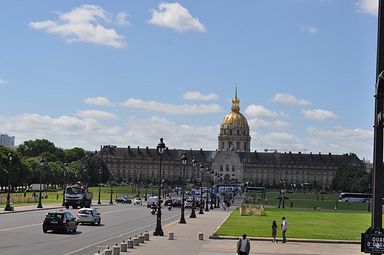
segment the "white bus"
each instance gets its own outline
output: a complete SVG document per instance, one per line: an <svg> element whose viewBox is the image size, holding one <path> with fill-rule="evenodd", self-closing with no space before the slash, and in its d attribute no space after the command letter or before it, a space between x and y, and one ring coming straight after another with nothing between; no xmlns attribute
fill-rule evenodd
<svg viewBox="0 0 384 255"><path fill-rule="evenodd" d="M339 194L339 198L338 202L370 202L372 198L372 194L364 193L355 193L347 192L343 192Z"/></svg>

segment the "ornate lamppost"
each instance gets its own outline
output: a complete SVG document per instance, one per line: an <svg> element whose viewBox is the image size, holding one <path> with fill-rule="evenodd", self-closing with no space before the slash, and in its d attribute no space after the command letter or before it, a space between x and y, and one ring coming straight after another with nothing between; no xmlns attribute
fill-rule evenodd
<svg viewBox="0 0 384 255"><path fill-rule="evenodd" d="M40 162L39 175L39 200L37 208L43 208L42 203L42 170L45 166L46 162L44 158L41 158Z"/></svg>
<svg viewBox="0 0 384 255"><path fill-rule="evenodd" d="M64 164L64 182L63 193L63 197L62 206L65 206L65 196L67 183L68 169L68 164L66 161Z"/></svg>
<svg viewBox="0 0 384 255"><path fill-rule="evenodd" d="M206 200L206 204L205 211L208 212L209 210L209 204L208 206L209 201L210 189L209 191L209 186L208 184L207 191ZM206 168L206 173L208 177L209 177L211 170L210 171L209 167ZM208 178L209 180L210 182L210 178Z"/></svg>
<svg viewBox="0 0 384 255"><path fill-rule="evenodd" d="M203 179L204 167L203 163L200 163L200 174L201 178L199 179L201 179L200 184L200 207L199 214L204 214L203 209L203 187L202 189Z"/></svg>
<svg viewBox="0 0 384 255"><path fill-rule="evenodd" d="M193 185L193 189L196 188L194 187L195 185L195 169L197 164L196 157L193 157L192 164L192 177ZM193 190L192 196L192 208L190 216L190 218L196 218L195 207L195 191Z"/></svg>
<svg viewBox="0 0 384 255"><path fill-rule="evenodd" d="M159 173L159 179L158 198L157 215L156 224L156 228L154 233L152 233L156 236L163 236L164 234L161 224L161 186L161 171L162 155L166 147L163 141L163 138L160 138L160 142L157 146L157 151L160 156Z"/></svg>
<svg viewBox="0 0 384 255"><path fill-rule="evenodd" d="M11 182L11 178L10 176L11 172L12 154L10 153L8 153L9 166L8 173L8 182L7 193L7 197L6 206L4 210L7 211L12 211L14 210L12 206L10 204L10 192Z"/></svg>
<svg viewBox="0 0 384 255"><path fill-rule="evenodd" d="M211 196L209 197L211 198L210 201L211 199L210 204L210 209L212 210L214 209L213 204L214 201L212 199L212 187L213 189L212 181L214 177L214 173L213 169L211 169L209 177L210 177L209 182L210 185L209 186Z"/></svg>
<svg viewBox="0 0 384 255"><path fill-rule="evenodd" d="M183 167L182 178L182 196L181 213L181 217L179 223L184 224L186 223L185 216L184 218L185 200L185 167L187 163L187 157L185 151L182 155L181 159L181 163Z"/></svg>
<svg viewBox="0 0 384 255"><path fill-rule="evenodd" d="M99 176L98 191L98 200L97 204L101 205L99 204L101 204L101 199L100 201L101 195L101 187L100 183L102 174L102 168L99 168Z"/></svg>
<svg viewBox="0 0 384 255"><path fill-rule="evenodd" d="M114 171L112 170L110 171L111 175L110 190L110 200L109 204L111 204L112 206L113 202L112 196L113 194L113 183Z"/></svg>

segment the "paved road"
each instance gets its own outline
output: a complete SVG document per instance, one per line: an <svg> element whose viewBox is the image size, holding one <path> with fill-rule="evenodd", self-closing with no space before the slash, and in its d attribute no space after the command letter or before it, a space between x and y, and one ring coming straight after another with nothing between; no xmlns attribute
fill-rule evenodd
<svg viewBox="0 0 384 255"><path fill-rule="evenodd" d="M67 255L76 254L86 255L93 254L98 250L112 244L145 232L146 230L151 231L155 228L156 216L151 214L149 209L144 206L122 205L115 205L111 206L103 206L99 207L102 214L102 222L101 226L84 225L78 225L78 232L73 234L53 233L49 232L45 235L42 231L42 222L47 210L42 210L17 213L0 214L0 254L9 255L32 254L46 255L61 254ZM176 220L179 216L179 210L163 210L163 217L164 223ZM75 215L78 210L71 210Z"/></svg>

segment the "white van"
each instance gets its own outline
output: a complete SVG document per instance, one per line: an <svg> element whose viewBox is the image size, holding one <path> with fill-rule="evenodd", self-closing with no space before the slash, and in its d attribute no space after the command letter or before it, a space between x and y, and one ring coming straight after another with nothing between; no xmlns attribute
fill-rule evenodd
<svg viewBox="0 0 384 255"><path fill-rule="evenodd" d="M147 198L147 207L151 207L154 203L157 207L158 203L158 196L151 196Z"/></svg>

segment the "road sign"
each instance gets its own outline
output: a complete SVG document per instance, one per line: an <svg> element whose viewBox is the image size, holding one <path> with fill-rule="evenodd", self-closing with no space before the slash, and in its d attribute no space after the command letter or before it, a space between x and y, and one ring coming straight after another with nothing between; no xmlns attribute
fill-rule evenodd
<svg viewBox="0 0 384 255"><path fill-rule="evenodd" d="M376 254L380 254L384 253L384 234L378 234L362 233L361 240L361 251L367 253Z"/></svg>

